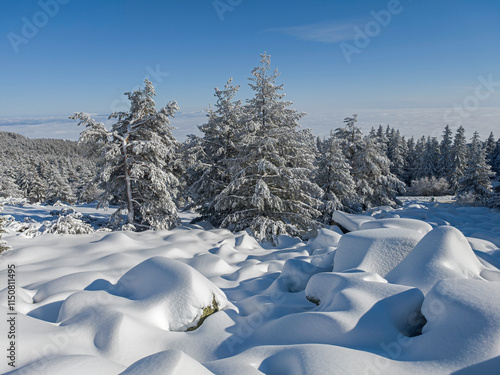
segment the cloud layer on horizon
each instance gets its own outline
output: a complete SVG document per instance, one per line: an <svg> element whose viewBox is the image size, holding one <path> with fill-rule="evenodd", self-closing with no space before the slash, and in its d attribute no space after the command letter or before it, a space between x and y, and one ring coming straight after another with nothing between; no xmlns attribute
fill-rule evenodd
<svg viewBox="0 0 500 375"><path fill-rule="evenodd" d="M369 132L372 127L376 128L380 125L385 126L389 125L400 130L401 134L407 137L413 136L417 138L423 136L440 137L447 122L454 132L460 125L464 126L468 139L474 131L478 131L483 140L493 131L496 137L500 136L499 126L500 122L500 107L481 107L467 112L468 117L463 118L444 115L451 110L447 108L360 109L326 109L319 111L314 111L303 108L299 109L309 113L300 122L302 128L310 128L315 136L327 137L333 129L343 126L343 118L358 113L358 125L365 134ZM17 133L30 138L53 138L77 140L83 128L78 126L76 121L71 120L64 116L38 117L0 117L0 131L7 131ZM205 111L196 111L194 112L178 113L171 123L175 128L172 133L180 141L184 141L189 134L201 135L197 127L206 122L207 118ZM95 119L102 122L109 127L114 122L103 115L95 115ZM454 121L446 121L450 119Z"/></svg>

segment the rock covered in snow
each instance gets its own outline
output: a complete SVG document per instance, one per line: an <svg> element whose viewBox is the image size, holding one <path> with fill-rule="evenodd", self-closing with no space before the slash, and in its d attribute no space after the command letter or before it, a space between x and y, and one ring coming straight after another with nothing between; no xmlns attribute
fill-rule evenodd
<svg viewBox="0 0 500 375"><path fill-rule="evenodd" d="M335 231L329 229L323 228L319 230L316 238L312 239L308 242L308 245L311 250L321 249L330 247L334 247L338 246L338 244L342 235Z"/></svg>
<svg viewBox="0 0 500 375"><path fill-rule="evenodd" d="M422 305L422 313L427 320L420 337L415 337L410 349L412 356L427 360L446 360L452 362L458 369L466 364L477 363L491 358L500 356L500 282L491 282L480 280L455 279L439 280L428 293Z"/></svg>
<svg viewBox="0 0 500 375"><path fill-rule="evenodd" d="M358 269L379 274L384 277L406 257L422 238L423 234L417 231L407 229L395 228L380 228L378 229L369 229L348 233L342 236L339 243L335 254L333 271L338 272L346 271L352 269Z"/></svg>
<svg viewBox="0 0 500 375"><path fill-rule="evenodd" d="M360 230L382 228L400 228L405 229L414 230L421 233L425 235L427 233L432 230L432 226L424 221L414 219L398 218L385 218L377 220L369 221L361 223Z"/></svg>
<svg viewBox="0 0 500 375"><path fill-rule="evenodd" d="M362 224L366 222L376 220L370 216L350 214L338 210L333 213L332 219L338 224L344 228L348 231L355 231L359 230Z"/></svg>
<svg viewBox="0 0 500 375"><path fill-rule="evenodd" d="M299 259L288 259L284 265L280 275L273 283L270 288L276 288L281 291L295 293L304 290L311 276L322 272L331 271L331 268L317 266Z"/></svg>
<svg viewBox="0 0 500 375"><path fill-rule="evenodd" d="M413 325L412 317L419 312L424 296L418 289L404 286L390 284L377 274L365 272L354 271L347 273L324 272L312 276L305 289L305 294L310 301L320 305L309 311L286 315L257 328L253 338L267 345L316 344L326 344L357 347L364 347L375 346L383 340L387 341L396 340L399 335L412 335L416 329Z"/></svg>
<svg viewBox="0 0 500 375"><path fill-rule="evenodd" d="M106 291L88 291L76 293L69 297L63 304L59 313L58 321L63 322L68 320L79 314L86 309L92 309L94 304L111 312L115 311L124 314L130 314L164 330L181 331L197 326L207 310L205 309L217 310L225 308L228 304L227 300L223 292L211 282L193 268L177 260L158 256L147 259L124 274L117 283ZM104 304L99 302L103 300L107 302ZM95 298L88 294L95 294ZM102 294L107 292L107 296Z"/></svg>
<svg viewBox="0 0 500 375"><path fill-rule="evenodd" d="M484 268L477 258L464 235L460 231L453 227L449 226L442 226L434 229L426 235L414 248L399 265L392 270L386 277L389 282L417 287L426 293L440 280L455 278L470 279L482 279L480 275Z"/></svg>

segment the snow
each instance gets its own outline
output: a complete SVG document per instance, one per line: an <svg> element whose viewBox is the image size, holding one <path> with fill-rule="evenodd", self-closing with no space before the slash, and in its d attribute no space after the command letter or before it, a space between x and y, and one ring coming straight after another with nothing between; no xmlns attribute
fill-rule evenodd
<svg viewBox="0 0 500 375"><path fill-rule="evenodd" d="M432 230L432 226L425 222L418 220L413 219L395 218L386 218L373 221L369 221L362 223L359 229L362 230L366 229L387 228L401 228L413 230L421 233L425 234Z"/></svg>
<svg viewBox="0 0 500 375"><path fill-rule="evenodd" d="M166 350L144 358L131 365L128 369L121 373L121 375L161 374L170 375L182 375L187 373L191 374L208 375L213 374L208 369L192 358L180 350Z"/></svg>
<svg viewBox="0 0 500 375"><path fill-rule="evenodd" d="M347 271L353 269L358 269L377 273L384 277L406 257L419 242L424 235L418 231L408 229L396 228L385 228L381 227L378 229L369 229L356 231L343 235L339 243L335 254L333 270L337 272Z"/></svg>
<svg viewBox="0 0 500 375"><path fill-rule="evenodd" d="M349 214L338 210L333 213L333 220L348 231L354 231L359 230L362 225L367 222L374 220L373 218L369 216Z"/></svg>
<svg viewBox="0 0 500 375"><path fill-rule="evenodd" d="M458 278L471 279L482 279L480 275L484 268L475 255L465 237L460 231L455 228L448 226L442 226L434 229L423 238L399 265L388 274L387 278L390 282L417 287L425 292L429 291L438 281L446 279Z"/></svg>
<svg viewBox="0 0 500 375"><path fill-rule="evenodd" d="M491 209L458 206L453 203L414 198L405 200L401 208L377 207L360 216L336 211L335 221L352 232L343 235L336 226L309 233L312 238L305 242L288 236L277 236L275 245L260 243L245 232L232 233L224 229L211 229L206 223L188 224L193 214L181 212L182 226L171 230L136 232L96 232L80 235L44 233L31 238L16 230L28 215L36 232L46 220L58 220L49 213L62 207L22 205L5 205L4 214L13 216L3 237L13 249L0 254L0 315L7 317L7 265L16 264L16 368L9 366L5 357L0 363L0 373L17 374L280 374L405 374L494 373L498 370L500 350L500 212ZM74 206L76 211L98 218L93 225L111 214L90 206ZM213 307L214 299L218 307L194 331L207 307ZM2 318L0 328L6 348L7 320Z"/></svg>

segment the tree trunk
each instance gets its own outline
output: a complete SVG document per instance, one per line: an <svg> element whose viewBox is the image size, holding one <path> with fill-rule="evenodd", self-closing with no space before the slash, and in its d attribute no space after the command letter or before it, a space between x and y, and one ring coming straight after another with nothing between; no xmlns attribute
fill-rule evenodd
<svg viewBox="0 0 500 375"><path fill-rule="evenodd" d="M128 208L127 223L129 224L133 224L135 216L133 201L132 192L131 182L129 172L129 166L127 150L127 139L124 139L122 145L122 152L124 159L124 173L126 186L127 198L127 210Z"/></svg>

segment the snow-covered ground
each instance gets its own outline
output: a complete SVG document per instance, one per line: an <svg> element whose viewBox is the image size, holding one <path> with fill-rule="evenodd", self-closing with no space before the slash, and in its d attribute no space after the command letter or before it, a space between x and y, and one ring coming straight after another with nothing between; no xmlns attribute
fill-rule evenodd
<svg viewBox="0 0 500 375"><path fill-rule="evenodd" d="M0 256L0 293L2 350L10 355L8 293L8 269L16 279L14 368L7 364L12 360L3 355L0 361L0 372L12 374L256 374L449 374L499 373L500 360L500 212L484 208L460 207L446 200L405 199L403 207L395 210L388 207L371 210L367 215L336 214L336 221L351 232L343 235L338 226L320 230L316 237L306 242L283 236L275 248L268 243L260 244L247 234L189 224L193 214L182 214L183 226L170 231L122 232L98 232L80 235L45 234L29 238L15 231L26 216L31 217L32 233L46 220L55 220L49 212L62 207L6 205L3 214L14 218L3 237L13 248ZM110 214L86 205L75 210L94 216L96 223Z"/></svg>

